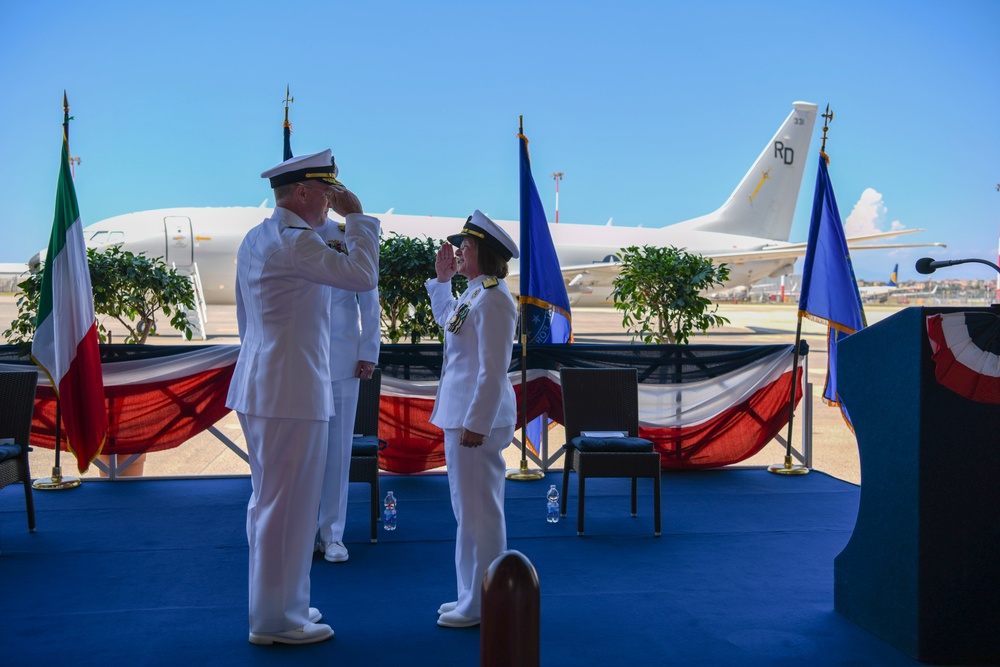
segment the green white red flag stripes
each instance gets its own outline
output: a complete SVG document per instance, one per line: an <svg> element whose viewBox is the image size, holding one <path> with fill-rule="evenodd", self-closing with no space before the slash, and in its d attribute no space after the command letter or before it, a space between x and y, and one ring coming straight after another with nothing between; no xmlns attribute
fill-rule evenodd
<svg viewBox="0 0 1000 667"><path fill-rule="evenodd" d="M76 457L79 471L84 472L101 451L106 437L106 412L92 289L78 204L69 164L67 109L53 226L43 271L35 334L32 345L32 359L47 374L58 395L68 447Z"/></svg>

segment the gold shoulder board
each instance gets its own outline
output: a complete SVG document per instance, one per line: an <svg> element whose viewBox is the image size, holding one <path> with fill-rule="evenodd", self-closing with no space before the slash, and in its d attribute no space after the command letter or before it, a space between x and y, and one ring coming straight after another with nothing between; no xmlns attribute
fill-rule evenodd
<svg viewBox="0 0 1000 667"><path fill-rule="evenodd" d="M489 289L497 286L500 283L496 277L489 277L484 280L483 285L484 289Z"/></svg>

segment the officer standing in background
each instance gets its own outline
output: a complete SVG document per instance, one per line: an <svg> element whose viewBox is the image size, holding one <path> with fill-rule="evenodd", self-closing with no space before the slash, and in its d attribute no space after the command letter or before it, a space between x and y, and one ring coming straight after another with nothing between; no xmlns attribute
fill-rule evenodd
<svg viewBox="0 0 1000 667"><path fill-rule="evenodd" d="M439 249L435 263L436 277L425 282L435 319L445 330L443 367L430 422L444 431L445 456L453 509L457 521L456 550L457 600L440 605L438 625L452 629L479 625L482 580L490 563L506 549L504 498L506 465L501 452L512 442L516 423L515 395L508 374L517 319L517 309L504 280L508 272L507 261L519 255L515 243L497 224L477 210L466 222L462 230ZM457 272L468 279L468 288L457 300L452 296L451 279Z"/></svg>
<svg viewBox="0 0 1000 667"><path fill-rule="evenodd" d="M358 198L338 182L330 149L317 154L292 158L260 175L269 179L277 203L272 216L248 232L237 253L236 303L241 346L226 405L237 412L247 444L253 486L246 517L249 549L249 641L254 644L309 644L330 638L334 634L329 625L319 623L323 615L310 605L310 574L332 405L330 373L330 286L356 291L374 290L378 277L378 220L364 215ZM347 255L329 248L315 230L324 225L330 208L346 218Z"/></svg>
<svg viewBox="0 0 1000 667"><path fill-rule="evenodd" d="M334 418L329 421L328 449L319 514L319 539L315 547L329 563L347 562L349 554L343 542L347 511L350 463L360 380L371 378L378 361L380 348L380 303L377 289L358 292L332 287L331 297L330 375L332 384ZM329 219L319 233L331 248L346 254L345 225Z"/></svg>

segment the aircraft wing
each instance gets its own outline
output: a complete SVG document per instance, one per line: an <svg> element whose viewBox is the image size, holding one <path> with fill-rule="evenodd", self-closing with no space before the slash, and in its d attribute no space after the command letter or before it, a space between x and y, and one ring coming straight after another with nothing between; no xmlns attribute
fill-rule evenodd
<svg viewBox="0 0 1000 667"><path fill-rule="evenodd" d="M772 246L765 246L756 250L741 250L733 252L707 254L718 263L738 264L758 260L768 260L797 258L805 255L807 243L785 243ZM913 229L869 234L847 238L849 250L884 249L892 249L918 247L947 247L944 243L880 244L871 244L866 241L925 231L922 229Z"/></svg>
<svg viewBox="0 0 1000 667"><path fill-rule="evenodd" d="M561 272L572 304L581 298L585 300L599 297L598 301L607 301L606 292L620 271L620 262L597 262L588 264L561 266ZM807 243L778 243L753 250L749 249L729 252L707 252L701 254L712 259L717 263L725 263L732 266L739 265L771 262L773 267L776 261L786 260L789 267L794 260L805 255ZM939 243L891 244L871 244L867 241L924 231L920 229L913 229L856 236L847 239L850 250L903 248L910 247L945 246ZM517 295L518 273L513 272L506 278L512 292Z"/></svg>
<svg viewBox="0 0 1000 667"><path fill-rule="evenodd" d="M574 295L584 295L591 294L594 286L609 286L620 271L620 262L601 262L588 264L561 267L560 270L572 301ZM518 294L519 272L511 272L506 279L510 290L514 294Z"/></svg>

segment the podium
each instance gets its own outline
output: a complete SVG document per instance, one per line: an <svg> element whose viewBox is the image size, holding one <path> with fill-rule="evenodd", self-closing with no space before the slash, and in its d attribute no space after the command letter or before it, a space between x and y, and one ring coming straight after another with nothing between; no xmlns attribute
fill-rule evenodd
<svg viewBox="0 0 1000 667"><path fill-rule="evenodd" d="M852 420L858 440L862 479L857 524L847 545L834 561L835 610L917 660L934 663L1000 663L1000 405L972 401L937 383L925 317L938 313L973 312L1000 313L988 308L914 308L902 311L845 339L838 346L838 392Z"/></svg>

